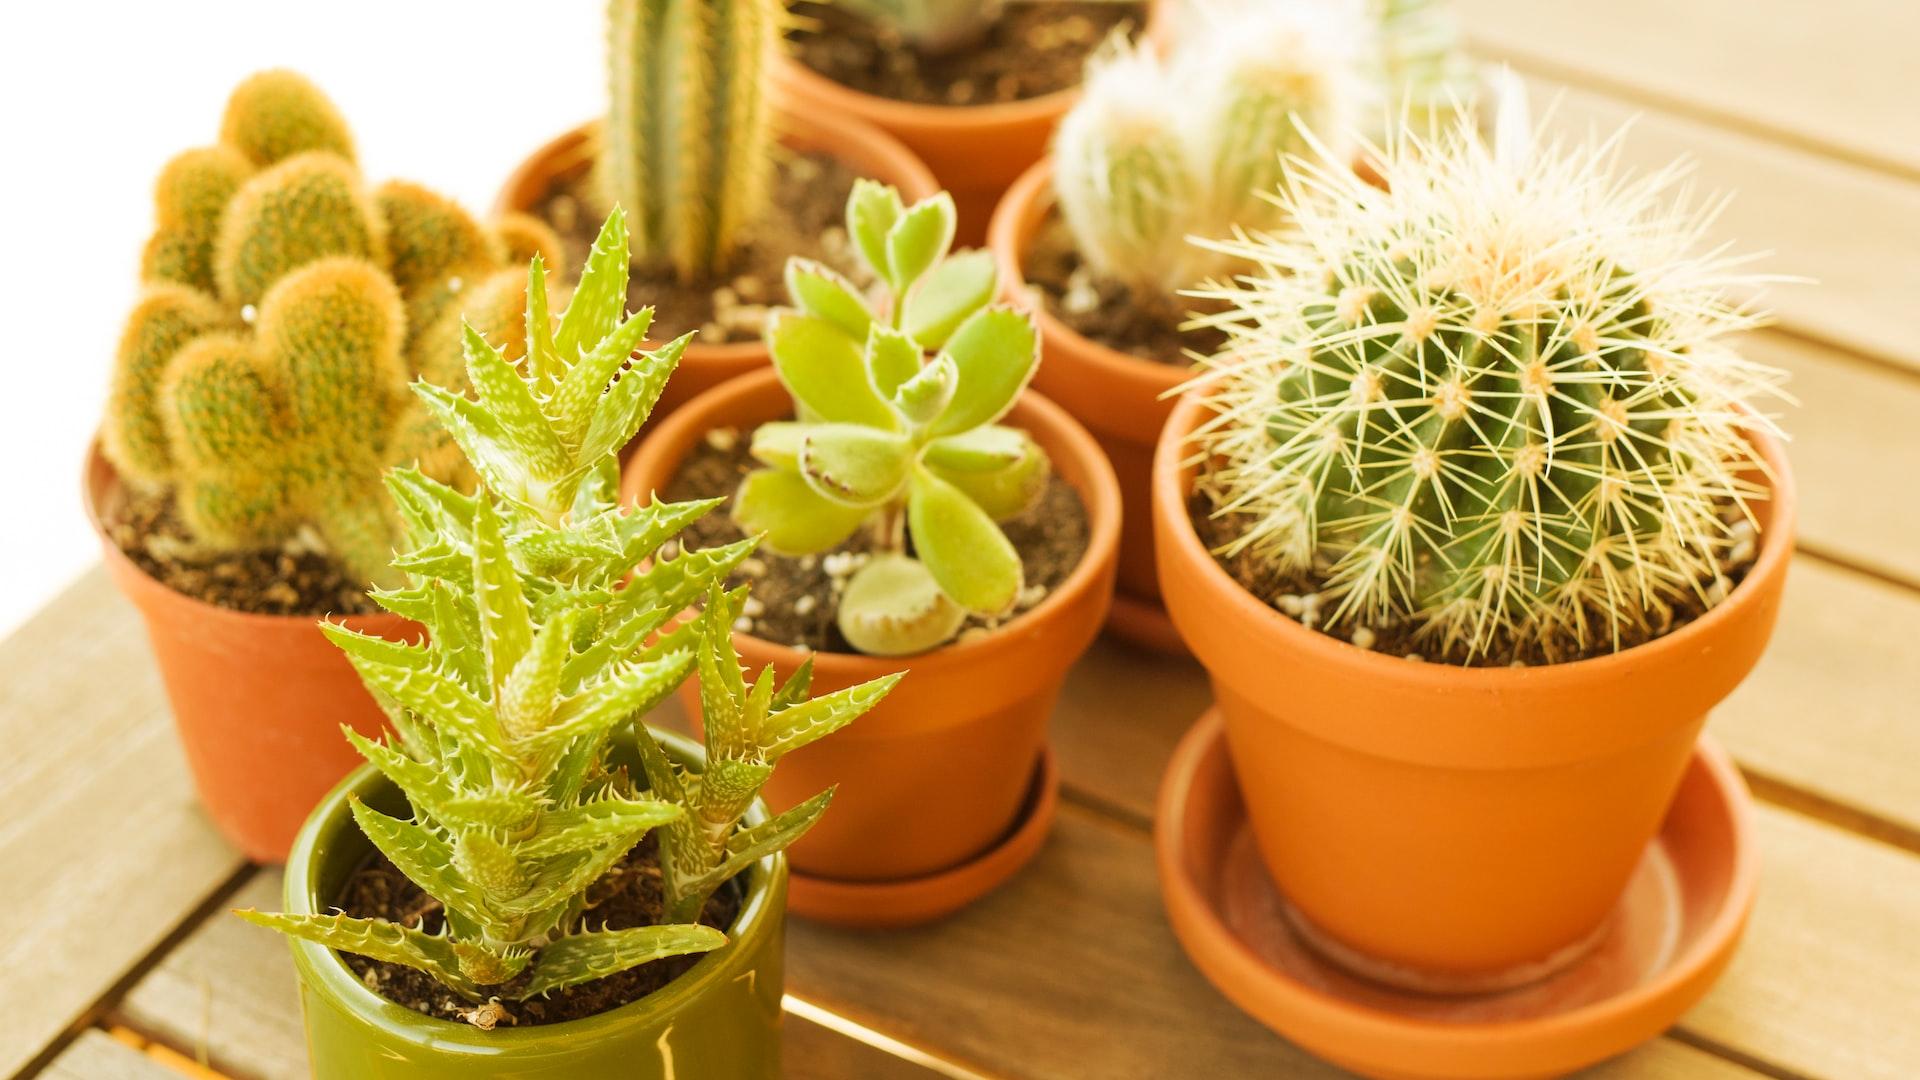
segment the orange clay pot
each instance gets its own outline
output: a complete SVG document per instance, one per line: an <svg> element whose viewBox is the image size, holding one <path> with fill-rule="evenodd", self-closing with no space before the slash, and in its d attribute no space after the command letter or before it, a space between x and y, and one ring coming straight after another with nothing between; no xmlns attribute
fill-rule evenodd
<svg viewBox="0 0 1920 1080"><path fill-rule="evenodd" d="M789 108L856 118L892 134L928 164L941 186L953 194L959 212L958 241L977 246L985 240L991 214L1008 186L1047 154L1055 128L1080 96L1077 87L1022 101L974 106L939 106L899 101L852 89L819 74L792 57L784 57L776 69L775 85ZM1170 32L1157 25L1162 21L1157 4L1149 17L1148 41L1170 39Z"/></svg>
<svg viewBox="0 0 1920 1080"><path fill-rule="evenodd" d="M1087 426L1111 461L1120 485L1123 510L1116 603L1110 628L1133 642L1173 653L1186 651L1162 608L1154 552L1149 479L1155 445L1174 403L1165 397L1190 375L1188 369L1141 359L1089 340L1054 317L1026 285L1023 268L1028 246L1054 205L1051 159L1030 168L1011 188L993 216L988 239L997 261L1003 297L1030 313L1041 330L1044 358L1033 384Z"/></svg>
<svg viewBox="0 0 1920 1080"><path fill-rule="evenodd" d="M385 730L385 718L342 653L318 629L319 616L280 616L243 613L200 601L170 589L131 561L103 530L100 511L119 495L119 477L95 446L89 453L83 491L88 514L100 538L109 575L142 615L201 803L222 834L254 862L283 863L306 816L330 789L363 761L341 733L343 723L371 737ZM396 640L416 637L421 628L408 620L384 613L336 619L352 629Z"/></svg>
<svg viewBox="0 0 1920 1080"><path fill-rule="evenodd" d="M1257 845L1299 928L1324 954L1380 981L1439 992L1479 992L1533 981L1573 961L1595 940L1671 801L1708 712L1742 680L1761 655L1774 625L1790 557L1796 499L1788 464L1776 439L1755 437L1771 472L1772 498L1755 506L1763 531L1758 561L1725 602L1665 637L1614 655L1551 666L1488 669L1413 662L1360 649L1284 617L1248 593L1213 560L1195 533L1185 508L1192 477L1185 440L1209 412L1191 393L1180 402L1163 435L1154 466L1154 515L1162 589L1173 621L1210 674Z"/></svg>
<svg viewBox="0 0 1920 1080"><path fill-rule="evenodd" d="M857 174L895 186L908 202L931 197L941 190L927 166L896 139L856 119L813 112L780 112L776 118L783 146L792 151L826 153L852 168ZM555 185L576 180L588 173L597 155L596 120L572 129L542 147L512 172L496 201L495 212L535 212ZM770 364L768 348L758 341L703 345L697 337L690 345L651 415L661 419L697 394L735 376ZM643 344L642 349L655 347L658 342Z"/></svg>
<svg viewBox="0 0 1920 1080"><path fill-rule="evenodd" d="M784 758L764 794L777 812L837 784L833 808L788 854L798 873L843 881L889 881L927 876L966 862L998 843L1019 814L1031 788L1051 712L1068 670L1094 639L1111 601L1120 515L1114 475L1091 437L1055 404L1029 391L1003 422L1029 431L1086 503L1090 525L1090 547L1070 576L1038 605L989 635L912 657L890 658L838 653L813 653L816 696L898 671L909 672L883 703L840 732ZM792 415L792 402L771 369L739 378L698 397L650 432L624 472L623 495L630 503L665 490L692 448L712 429L750 429ZM810 653L736 632L733 642L750 670L771 664L786 678ZM683 689L690 715L698 716L697 690Z"/></svg>

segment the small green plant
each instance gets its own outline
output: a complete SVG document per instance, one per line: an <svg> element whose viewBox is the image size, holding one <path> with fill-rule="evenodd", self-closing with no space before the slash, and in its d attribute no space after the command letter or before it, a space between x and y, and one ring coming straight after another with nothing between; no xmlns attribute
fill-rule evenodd
<svg viewBox="0 0 1920 1080"><path fill-rule="evenodd" d="M597 177L603 200L632 214L636 252L643 263L666 266L682 281L707 281L727 266L746 233L768 208L774 143L766 83L781 44L786 10L779 0L608 0L608 70L610 101Z"/></svg>
<svg viewBox="0 0 1920 1080"><path fill-rule="evenodd" d="M1516 97L1504 102L1492 147L1479 138L1471 112L1436 138L1404 131L1379 154L1388 191L1362 182L1339 155L1301 164L1279 196L1297 230L1221 245L1259 270L1207 294L1229 308L1212 321L1231 338L1204 378L1218 414L1199 431L1195 448L1209 463L1197 487L1236 531L1222 553L1252 560L1260 579L1292 584L1312 597L1301 617L1364 642L1383 632L1411 635L1426 655L1459 660L1552 660L1641 641L1725 595L1724 562L1753 535L1742 509L1765 491L1753 480L1766 469L1746 435L1765 424L1745 403L1775 386L1779 374L1745 361L1725 338L1760 321L1726 294L1755 284L1733 257L1691 251L1708 215L1670 196L1681 170L1621 179L1612 142L1571 148L1539 144ZM1300 609L1302 595L1265 598Z"/></svg>
<svg viewBox="0 0 1920 1080"><path fill-rule="evenodd" d="M1025 315L990 303L996 283L992 259L980 251L948 256L955 227L953 200L944 194L906 208L893 188L862 181L848 202L848 230L862 259L883 285L884 295L871 306L849 282L824 267L797 258L788 265L787 288L797 308L777 313L767 334L775 365L796 404L797 420L763 425L752 436L752 455L765 466L745 478L732 509L736 521L778 553L797 555L828 551L865 526L873 529L878 553L851 578L839 602L838 625L850 644L869 655L901 655L923 651L953 637L970 612L999 616L1012 608L1024 582L1020 557L996 523L1030 506L1046 485L1051 467L1043 450L1023 431L994 423L1011 407L1038 365L1037 332Z"/></svg>
<svg viewBox="0 0 1920 1080"><path fill-rule="evenodd" d="M1141 300L1172 305L1177 291L1198 283L1223 262L1220 254L1187 243L1188 236L1224 237L1236 230L1264 230L1281 224L1278 209L1261 196L1278 184L1287 156L1305 151L1309 131L1343 147L1362 100L1356 48L1363 26L1345 7L1287 2L1235 10L1236 18L1202 26L1170 59L1116 37L1091 65L1083 98L1066 116L1055 139L1055 188L1061 211L1079 250L1098 275L1130 286Z"/></svg>
<svg viewBox="0 0 1920 1080"><path fill-rule="evenodd" d="M617 505L617 451L638 432L692 335L634 357L652 314L624 315L628 254L623 217L616 211L604 227L573 299L555 326L547 313L543 262L530 264L523 368L470 328L466 338L467 373L479 400L422 382L415 390L450 432L485 485L471 497L411 469L390 473L388 484L407 526L408 549L393 561L406 583L375 595L381 604L428 627L426 641L408 646L323 623L392 719L395 738L383 744L346 732L356 749L407 797L412 813L397 818L354 800L351 813L374 847L446 910L441 932L346 914L284 915L240 912L252 922L339 950L422 970L470 1002L539 996L658 959L718 948L726 936L697 922L711 894L744 869L803 834L826 809L831 791L747 828L741 824L780 757L843 726L887 694L897 675L808 701L809 668L778 687L769 668L748 686L731 643L731 617L741 601L718 584L754 547L751 541L664 559L659 548L719 500L629 508ZM587 913L587 891L656 829L667 922L623 929L595 927ZM637 720L698 672L709 756L703 772L676 766ZM633 733L646 786L609 760L624 733ZM679 614L704 598L704 615L682 622Z"/></svg>
<svg viewBox="0 0 1920 1080"><path fill-rule="evenodd" d="M516 218L500 233L482 226L452 202L417 185L391 182L369 193L352 159L352 139L330 100L291 71L269 71L242 82L229 100L218 145L186 151L166 165L155 188L156 228L142 260L146 291L123 333L102 429L103 451L130 484L173 492L180 516L200 545L212 552L277 545L309 525L349 571L371 581L383 577L400 526L386 507L378 476L388 464L418 462L446 479L460 479L463 466L450 442L405 389L414 375L457 386L464 377L459 338L445 328L477 286L503 269L509 247L559 251L551 230Z"/></svg>
<svg viewBox="0 0 1920 1080"><path fill-rule="evenodd" d="M978 41L1002 14L1005 7L1005 0L839 0L840 5L890 29L913 48L931 54L950 52Z"/></svg>

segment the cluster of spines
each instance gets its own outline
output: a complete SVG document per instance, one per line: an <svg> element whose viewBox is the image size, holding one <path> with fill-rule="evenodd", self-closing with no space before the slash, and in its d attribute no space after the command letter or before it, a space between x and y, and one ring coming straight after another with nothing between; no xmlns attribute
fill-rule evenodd
<svg viewBox="0 0 1920 1080"><path fill-rule="evenodd" d="M1356 178L1343 155L1297 167L1278 200L1297 225L1291 233L1218 245L1260 270L1206 293L1229 309L1213 321L1231 340L1204 377L1216 414L1196 439L1212 462L1200 482L1216 513L1233 519L1239 537L1224 548L1317 595L1316 618L1329 630L1410 632L1427 654L1471 663L1499 657L1556 659L1627 645L1667 629L1685 608L1709 606L1725 593L1722 565L1752 524L1743 516L1764 470L1748 434L1765 423L1745 404L1777 383L1777 374L1742 359L1724 339L1759 318L1727 297L1754 284L1733 258L1693 251L1709 215L1671 195L1678 171L1620 180L1612 143L1576 148L1539 144L1523 121L1503 123L1495 146L1483 144L1468 113L1433 138L1404 132L1378 152L1390 192Z"/></svg>
<svg viewBox="0 0 1920 1080"><path fill-rule="evenodd" d="M766 79L781 45L786 10L780 0L609 0L607 62L610 96L597 175L603 200L630 213L637 259L667 268L683 281L707 280L724 269L766 207L770 192L773 133Z"/></svg>
<svg viewBox="0 0 1920 1080"><path fill-rule="evenodd" d="M388 463L412 461L458 469L450 444L406 394L406 383L419 374L456 382L461 373L457 328L463 299L503 271L510 250L539 249L558 257L559 241L538 222L516 219L497 231L484 228L452 202L413 184L391 183L369 193L353 161L352 139L331 101L291 71L269 71L245 80L230 97L217 145L186 151L165 166L156 188L156 229L141 264L147 287L123 334L102 431L104 451L129 481L153 488L173 487L188 528L210 549L272 545L305 523L320 534L350 571L372 579L385 565L394 526L382 511L378 471Z"/></svg>

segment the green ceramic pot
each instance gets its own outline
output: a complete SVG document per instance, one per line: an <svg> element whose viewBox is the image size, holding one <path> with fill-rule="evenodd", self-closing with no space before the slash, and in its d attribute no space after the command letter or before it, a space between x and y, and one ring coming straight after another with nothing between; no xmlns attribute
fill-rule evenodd
<svg viewBox="0 0 1920 1080"><path fill-rule="evenodd" d="M690 1080L773 1080L778 1076L787 868L783 855L765 858L747 873L745 904L727 932L730 940L666 987L640 1001L584 1019L548 1025L487 1031L422 1015L370 991L333 949L290 938L299 978L312 1067L316 1080L432 1080L485 1077L507 1080ZM368 765L348 776L312 813L292 848L286 871L285 909L293 914L325 911L372 849L350 817L347 800L353 795L387 813L406 813L403 795ZM673 758L694 769L704 761L699 747L682 737L655 732ZM631 744L614 755L639 769ZM757 804L748 822L764 819L765 808Z"/></svg>

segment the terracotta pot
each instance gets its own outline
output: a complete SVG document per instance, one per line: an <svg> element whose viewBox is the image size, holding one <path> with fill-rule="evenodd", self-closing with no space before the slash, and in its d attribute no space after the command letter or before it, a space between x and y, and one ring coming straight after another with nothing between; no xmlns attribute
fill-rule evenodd
<svg viewBox="0 0 1920 1080"><path fill-rule="evenodd" d="M782 112L778 118L782 144L790 150L826 153L846 164L857 173L895 186L909 202L933 196L941 190L928 168L896 139L858 120L814 111ZM596 157L596 122L588 122L568 131L540 148L512 172L496 201L495 212L535 212L555 185L584 177ZM702 345L697 339L689 347L651 415L660 419L700 392L741 374L771 363L764 343L753 341Z"/></svg>
<svg viewBox="0 0 1920 1080"><path fill-rule="evenodd" d="M705 955L688 971L648 997L600 1014L562 1023L488 1031L423 1015L370 990L336 952L314 943L289 938L298 974L312 1069L317 1080L461 1080L482 1075L522 1080L672 1080L676 1075L771 1080L779 1075L786 869L783 857L774 854L747 871L745 900L722 948ZM326 912L372 849L352 820L347 804L354 796L387 813L405 814L405 798L368 765L353 773L317 808L296 842L287 868L284 903L291 914ZM659 735L672 757L696 769L703 761L698 747L680 736ZM629 768L639 769L630 742L623 753ZM764 821L764 806L757 803L747 822Z"/></svg>
<svg viewBox="0 0 1920 1080"><path fill-rule="evenodd" d="M1466 668L1381 655L1303 627L1250 595L1213 560L1194 531L1185 508L1194 468L1184 465L1187 438L1208 411L1191 393L1178 406L1162 437L1154 468L1154 513L1162 589L1177 629L1210 673L1258 847L1298 926L1325 954L1376 979L1415 989L1468 992L1518 985L1575 960L1597 935L1668 807L1708 712L1746 676L1771 636L1790 557L1796 498L1788 464L1776 439L1755 438L1772 472L1772 498L1756 505L1764 533L1757 563L1722 604L1663 638L1616 654L1577 662L1525 668Z"/></svg>
<svg viewBox="0 0 1920 1080"><path fill-rule="evenodd" d="M1173 651L1185 651L1162 610L1154 552L1150 484L1154 447L1174 404L1167 396L1192 373L1188 369L1131 356L1088 339L1054 317L1031 292L1024 277L1024 261L1030 243L1054 206L1051 159L1036 164L1010 189L993 218L988 239L998 265L1004 298L1030 312L1041 330L1044 358L1033 385L1087 426L1109 458L1119 480L1123 509L1114 631L1139 643Z"/></svg>
<svg viewBox="0 0 1920 1080"><path fill-rule="evenodd" d="M1029 791L1053 707L1068 670L1096 636L1110 602L1119 527L1119 499L1112 473L1091 437L1057 406L1029 391L1003 422L1029 430L1087 505L1091 528L1089 549L1069 577L1038 605L991 634L913 657L881 658L839 653L815 653L814 693L823 694L900 670L909 672L884 702L851 726L784 759L767 789L768 802L779 810L838 784L833 809L789 852L797 874L848 881L885 881L924 876L964 863L994 845L1012 826ZM698 397L648 435L624 473L623 496L631 502L666 489L682 462L708 431L726 426L743 430L792 415L792 404L776 373L769 369L733 381ZM772 663L784 678L810 654L738 633L734 642L749 669ZM698 717L697 694L687 689L688 714Z"/></svg>
<svg viewBox="0 0 1920 1080"><path fill-rule="evenodd" d="M278 616L243 613L204 602L172 590L139 567L104 533L100 511L119 495L119 478L95 445L89 453L82 494L111 578L142 615L201 803L221 833L253 861L283 862L304 818L323 795L361 760L340 732L342 723L370 736L385 729L385 718L346 659L318 630L319 616ZM352 629L397 640L417 637L418 625L383 612L336 619Z"/></svg>
<svg viewBox="0 0 1920 1080"><path fill-rule="evenodd" d="M855 117L893 135L925 161L942 187L953 194L959 211L959 241L969 245L980 245L986 238L989 219L1006 188L1047 153L1056 126L1079 97L1078 87L1017 102L970 106L946 106L911 103L874 95L843 86L790 57L782 59L774 78L790 108ZM1157 26L1161 19L1157 4L1149 18L1148 37L1157 42L1169 34Z"/></svg>

